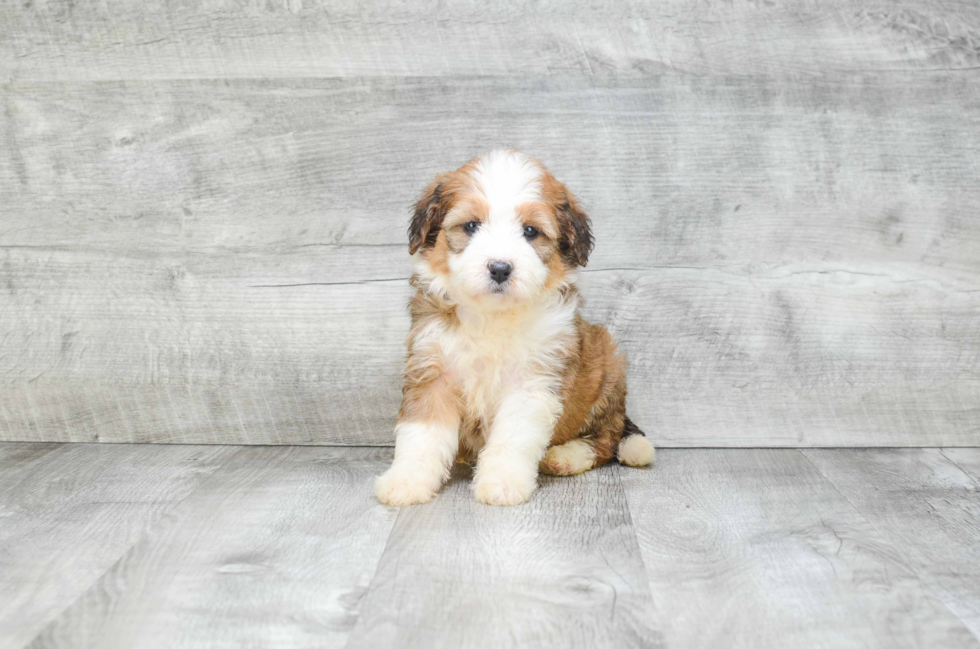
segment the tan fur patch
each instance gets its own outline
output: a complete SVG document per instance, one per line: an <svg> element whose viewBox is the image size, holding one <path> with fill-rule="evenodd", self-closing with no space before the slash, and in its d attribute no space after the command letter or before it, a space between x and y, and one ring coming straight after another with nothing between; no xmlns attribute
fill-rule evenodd
<svg viewBox="0 0 980 649"><path fill-rule="evenodd" d="M442 233L447 241L449 251L455 254L461 253L469 242L471 237L464 229L465 225L473 220L481 224L488 217L490 208L485 199L466 190L457 200L444 221ZM431 259L427 254L426 258Z"/></svg>
<svg viewBox="0 0 980 649"><path fill-rule="evenodd" d="M450 250L450 246L445 231L440 231L437 237L435 245L430 249L423 253L429 264L433 272L445 275L449 273L448 258Z"/></svg>
<svg viewBox="0 0 980 649"><path fill-rule="evenodd" d="M548 262L548 276L545 285L545 290L552 290L558 287L565 281L568 274L568 268L562 260L559 255L555 253L551 257Z"/></svg>
<svg viewBox="0 0 980 649"><path fill-rule="evenodd" d="M531 226L538 230L539 235L528 241L544 264L548 265L557 257L558 243L556 238L558 234L558 227L552 210L544 204L539 202L528 202L520 205L515 209L522 226Z"/></svg>
<svg viewBox="0 0 980 649"><path fill-rule="evenodd" d="M444 322L447 326L454 327L459 325L455 305L448 304L424 289L423 282L416 273L410 277L409 283L416 290L409 302L409 310L412 322L407 343L410 356L413 350L414 338L420 328L433 319Z"/></svg>
<svg viewBox="0 0 980 649"><path fill-rule="evenodd" d="M472 220L483 222L489 216L490 206L484 198L468 189L457 192L457 199L446 218L444 228L449 229L459 227Z"/></svg>
<svg viewBox="0 0 980 649"><path fill-rule="evenodd" d="M555 215L553 206L537 201L531 201L520 204L515 210L521 222L525 225L531 225L540 231L545 237L553 242L556 240L559 234L559 228Z"/></svg>
<svg viewBox="0 0 980 649"><path fill-rule="evenodd" d="M403 399L398 418L399 423L409 422L428 423L454 428L458 425L460 418L460 408L459 395L445 376L441 375L434 380L407 386L403 391Z"/></svg>
<svg viewBox="0 0 980 649"><path fill-rule="evenodd" d="M454 427L459 424L462 408L460 396L447 372L440 350L430 345L418 346L417 341L418 334L423 327L434 320L451 327L459 326L454 306L448 305L425 291L417 290L410 301L409 308L412 318L412 324L406 342L408 354L404 371L403 396L398 418L399 422L429 422ZM413 275L409 283L419 288L419 278Z"/></svg>

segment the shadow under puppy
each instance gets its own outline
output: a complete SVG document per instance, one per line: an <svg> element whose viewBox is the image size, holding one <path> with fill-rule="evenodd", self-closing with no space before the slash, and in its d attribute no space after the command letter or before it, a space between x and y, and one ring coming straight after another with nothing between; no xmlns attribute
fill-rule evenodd
<svg viewBox="0 0 980 649"><path fill-rule="evenodd" d="M616 458L625 465L644 466L653 461L654 447L625 415L625 362L606 328L586 322L579 313L580 299L575 283L577 267L585 266L593 245L589 219L570 192L541 163L517 151L507 149L476 158L456 170L438 175L419 200L409 229L410 249L415 267L407 361L404 373L403 399L398 418L394 463L375 483L376 496L383 504L406 505L428 502L447 479L454 461L476 462L472 489L478 501L492 505L513 505L527 501L536 487L538 471L561 476L578 474Z"/></svg>

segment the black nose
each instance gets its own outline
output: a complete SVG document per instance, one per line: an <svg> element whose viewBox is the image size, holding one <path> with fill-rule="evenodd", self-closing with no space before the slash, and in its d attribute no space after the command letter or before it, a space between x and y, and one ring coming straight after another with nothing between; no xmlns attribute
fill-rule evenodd
<svg viewBox="0 0 980 649"><path fill-rule="evenodd" d="M501 284L505 282L509 277L512 271L512 266L508 263L497 261L489 263L489 272L494 282Z"/></svg>

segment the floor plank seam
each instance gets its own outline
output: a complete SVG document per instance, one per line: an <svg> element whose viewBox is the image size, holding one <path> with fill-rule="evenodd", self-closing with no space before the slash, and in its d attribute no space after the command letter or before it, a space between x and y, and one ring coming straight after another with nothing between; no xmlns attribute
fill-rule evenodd
<svg viewBox="0 0 980 649"><path fill-rule="evenodd" d="M804 451L807 449L795 449L814 469L841 497L872 529L884 539L887 538L878 527L874 525L872 521L868 519L864 512L859 509L854 504L826 474L815 464L811 460Z"/></svg>
<svg viewBox="0 0 980 649"><path fill-rule="evenodd" d="M411 508L401 507L398 512L389 529L385 544L374 567L371 577L367 587L357 601L357 616L354 622L351 626L350 633L354 630L359 622L362 611L362 604L369 596L375 588L380 566L382 565L389 550L392 541L393 535L399 521L407 513L405 512ZM351 646L352 640L349 633L348 639L344 645L345 649L356 649ZM389 507L385 505L378 506Z"/></svg>
<svg viewBox="0 0 980 649"><path fill-rule="evenodd" d="M641 547L637 532L635 521L629 499L622 479L623 471L642 471L655 470L655 464L653 468L634 468L626 469L620 465L613 466L616 472L616 480L624 500L626 512L629 518L629 527L632 538L637 548ZM640 563L643 567L643 582L646 586L650 594L651 602L655 603L650 585L649 573L641 552L637 555Z"/></svg>

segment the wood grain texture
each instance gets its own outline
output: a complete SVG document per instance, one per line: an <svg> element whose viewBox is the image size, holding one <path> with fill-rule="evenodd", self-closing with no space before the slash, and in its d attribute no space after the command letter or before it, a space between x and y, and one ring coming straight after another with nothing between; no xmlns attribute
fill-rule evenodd
<svg viewBox="0 0 980 649"><path fill-rule="evenodd" d="M941 450L942 455L969 476L980 481L980 456L975 448L946 448Z"/></svg>
<svg viewBox="0 0 980 649"><path fill-rule="evenodd" d="M67 445L44 455L15 474L15 482L0 474L0 646L15 648L25 645L51 620L74 601L155 524L212 474L235 449L220 447L113 445Z"/></svg>
<svg viewBox="0 0 980 649"><path fill-rule="evenodd" d="M943 600L948 608L961 618L980 639L980 449L891 449L872 452L861 449L833 452L806 450L805 455L880 532L901 543L908 561Z"/></svg>
<svg viewBox="0 0 980 649"><path fill-rule="evenodd" d="M623 482L667 647L977 647L980 643L942 601L923 586L902 539L880 533L796 450L671 450L660 452L652 470L623 471Z"/></svg>
<svg viewBox="0 0 980 649"><path fill-rule="evenodd" d="M90 79L561 74L590 75L649 75L680 72L699 75L819 75L829 71L886 72L895 70L976 69L980 64L980 11L971 0L933 1L833 0L816 5L802 0L779 0L762 3L683 0L667 4L640 2L458 2L353 2L349 0L288 0L284 2L171 1L80 3L55 0L41 3L5 3L0 11L0 78L60 80Z"/></svg>
<svg viewBox="0 0 980 649"><path fill-rule="evenodd" d="M545 478L529 504L512 508L496 508L475 503L464 470L457 469L455 477L431 504L401 509L376 575L362 603L358 621L347 647L661 647L657 622L616 466L569 478Z"/></svg>
<svg viewBox="0 0 980 649"><path fill-rule="evenodd" d="M818 78L544 77L5 84L0 132L7 151L0 159L0 331L0 437L19 440L389 444L397 405L409 267L405 247L406 205L432 175L492 146L514 145L540 157L583 198L594 219L598 246L582 281L589 317L612 328L630 357L631 413L661 446L975 445L980 437L980 329L980 171L980 87L970 75L929 72L868 74L830 72Z"/></svg>
<svg viewBox="0 0 980 649"><path fill-rule="evenodd" d="M371 488L373 477L391 464L391 450L278 447L243 449L169 515L168 519L140 541L31 643L30 647L273 647L342 647L357 618L358 606L377 565L397 511L376 503Z"/></svg>
<svg viewBox="0 0 980 649"><path fill-rule="evenodd" d="M39 460L44 456L60 448L62 444L52 443L1 443L0 448L0 491L4 491L17 482L19 478L15 477L23 470Z"/></svg>

